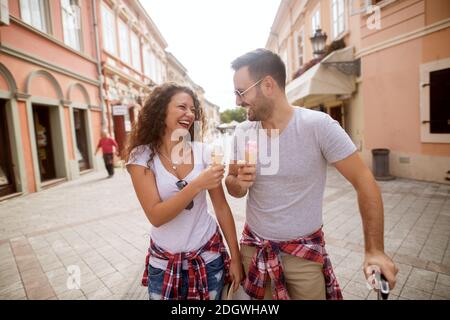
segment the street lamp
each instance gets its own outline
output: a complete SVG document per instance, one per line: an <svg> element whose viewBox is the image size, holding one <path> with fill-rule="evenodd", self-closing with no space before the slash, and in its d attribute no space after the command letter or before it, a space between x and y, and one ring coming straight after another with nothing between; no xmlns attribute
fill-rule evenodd
<svg viewBox="0 0 450 320"><path fill-rule="evenodd" d="M313 53L315 56L317 58L324 54L325 54L325 48L327 36L325 32L323 32L319 27L315 32L313 37L309 37L312 43L313 49Z"/></svg>
<svg viewBox="0 0 450 320"><path fill-rule="evenodd" d="M360 59L349 61L325 61L328 59L324 58L321 63L326 66L331 66L335 67L340 71L348 75L353 75L360 76L360 71L361 67L360 63ZM315 32L313 37L310 37L311 42L313 47L313 53L315 58L319 58L326 53L325 49L327 36L319 27Z"/></svg>

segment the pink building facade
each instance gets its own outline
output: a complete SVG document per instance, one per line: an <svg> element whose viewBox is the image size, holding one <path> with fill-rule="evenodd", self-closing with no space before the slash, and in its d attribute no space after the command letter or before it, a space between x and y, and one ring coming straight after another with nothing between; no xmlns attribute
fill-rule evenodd
<svg viewBox="0 0 450 320"><path fill-rule="evenodd" d="M165 50L167 43L158 29L139 1L133 0L104 0L96 2L99 15L100 60L102 68L102 91L105 104L108 131L115 137L122 152L126 143L127 137L147 95L151 92L152 87L167 80L167 54Z"/></svg>
<svg viewBox="0 0 450 320"><path fill-rule="evenodd" d="M94 23L95 17L92 5L94 1L63 0L59 1L31 0L2 0L0 33L0 197L35 192L60 182L77 178L81 174L98 168L98 161L94 155L95 145L102 127L102 106L97 55Z"/></svg>
<svg viewBox="0 0 450 320"><path fill-rule="evenodd" d="M351 137L366 163L372 168L372 149L385 148L390 150L389 161L390 173L395 176L450 184L450 1L443 0L283 0L278 10L266 47L280 54L287 65L288 75L287 93L291 103L327 112L341 124ZM318 27L327 34L328 53L318 60L314 60L311 38Z"/></svg>

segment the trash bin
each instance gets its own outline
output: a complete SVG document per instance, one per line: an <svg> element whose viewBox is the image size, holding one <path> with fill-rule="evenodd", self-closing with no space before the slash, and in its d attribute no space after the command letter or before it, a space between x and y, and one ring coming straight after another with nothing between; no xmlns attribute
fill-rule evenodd
<svg viewBox="0 0 450 320"><path fill-rule="evenodd" d="M383 149L379 148L381 149L372 149L373 161L373 173L375 177L376 180L383 180L381 181L392 180L396 178L392 176L391 176L389 172L389 156L390 150L388 149Z"/></svg>

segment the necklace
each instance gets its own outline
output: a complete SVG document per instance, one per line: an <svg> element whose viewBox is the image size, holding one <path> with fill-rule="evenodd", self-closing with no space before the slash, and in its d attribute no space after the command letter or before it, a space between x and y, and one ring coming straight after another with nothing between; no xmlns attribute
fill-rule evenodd
<svg viewBox="0 0 450 320"><path fill-rule="evenodd" d="M168 160L171 165L172 169L176 171L177 169L178 163L173 163L167 156L162 153L158 153Z"/></svg>
<svg viewBox="0 0 450 320"><path fill-rule="evenodd" d="M182 158L181 163L176 163L172 162L172 160L167 156L161 152L158 152L158 154L162 155L164 158L168 160L173 170L176 171L178 166L181 164L183 164L186 157L184 152L183 154L183 160ZM189 145L189 153L190 155L191 148ZM185 150L185 148L182 149Z"/></svg>

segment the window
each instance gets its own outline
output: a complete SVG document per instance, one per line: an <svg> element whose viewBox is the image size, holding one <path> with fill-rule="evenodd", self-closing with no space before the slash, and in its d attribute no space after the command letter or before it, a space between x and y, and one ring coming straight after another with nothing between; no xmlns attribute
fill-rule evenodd
<svg viewBox="0 0 450 320"><path fill-rule="evenodd" d="M9 5L8 0L0 0L0 25L9 25Z"/></svg>
<svg viewBox="0 0 450 320"><path fill-rule="evenodd" d="M421 141L427 143L450 143L450 58L432 61L420 66L420 111Z"/></svg>
<svg viewBox="0 0 450 320"><path fill-rule="evenodd" d="M151 60L152 60L151 56L150 49L149 45L144 46L143 55L144 61L143 59L144 65L144 73L145 75L153 80L151 72L152 72Z"/></svg>
<svg viewBox="0 0 450 320"><path fill-rule="evenodd" d="M156 59L154 54L152 50L150 48L149 52L150 66L150 77L153 81L157 82L156 79Z"/></svg>
<svg viewBox="0 0 450 320"><path fill-rule="evenodd" d="M137 35L133 32L131 34L131 47L132 61L132 65L136 70L141 71L141 61L140 48L139 39Z"/></svg>
<svg viewBox="0 0 450 320"><path fill-rule="evenodd" d="M363 14L366 12L371 0L349 0L348 3L349 14L353 16L354 15Z"/></svg>
<svg viewBox="0 0 450 320"><path fill-rule="evenodd" d="M290 71L288 57L288 51L286 47L280 50L280 56L285 65L286 69L287 78L289 78L290 75Z"/></svg>
<svg viewBox="0 0 450 320"><path fill-rule="evenodd" d="M119 45L120 51L120 57L125 63L130 64L130 50L129 37L129 33L128 26L121 20L119 20L119 41L120 47Z"/></svg>
<svg viewBox="0 0 450 320"><path fill-rule="evenodd" d="M156 82L156 83L160 84L162 81L161 77L162 79L161 73L162 75L161 64L160 59L156 56L154 57L155 65L154 74L154 78Z"/></svg>
<svg viewBox="0 0 450 320"><path fill-rule="evenodd" d="M156 82L158 83L162 83L164 80L164 66L160 58L156 57L155 56L156 62Z"/></svg>
<svg viewBox="0 0 450 320"><path fill-rule="evenodd" d="M304 48L305 44L304 33L304 28L301 28L296 35L296 44L297 60L298 66L299 68L303 66L304 62Z"/></svg>
<svg viewBox="0 0 450 320"><path fill-rule="evenodd" d="M47 1L43 0L21 0L20 3L21 17L23 21L44 32L49 32L47 20Z"/></svg>
<svg viewBox="0 0 450 320"><path fill-rule="evenodd" d="M144 74L156 83L161 84L164 80L164 67L162 61L155 54L151 49L149 45L146 45L144 49L144 55L143 53L144 63Z"/></svg>
<svg viewBox="0 0 450 320"><path fill-rule="evenodd" d="M62 16L63 21L64 41L66 44L76 50L81 51L81 23L80 8L77 0L61 0Z"/></svg>
<svg viewBox="0 0 450 320"><path fill-rule="evenodd" d="M103 44L105 49L110 53L114 55L117 55L116 32L115 20L115 16L113 12L106 6L102 2L102 28Z"/></svg>
<svg viewBox="0 0 450 320"><path fill-rule="evenodd" d="M320 11L318 8L313 14L311 19L312 35L312 36L314 35L316 30L320 28Z"/></svg>
<svg viewBox="0 0 450 320"><path fill-rule="evenodd" d="M340 36L345 30L345 0L332 0L332 23L333 37L336 38Z"/></svg>
<svg viewBox="0 0 450 320"><path fill-rule="evenodd" d="M430 73L430 133L435 134L450 134L450 68L447 69L437 70Z"/></svg>

